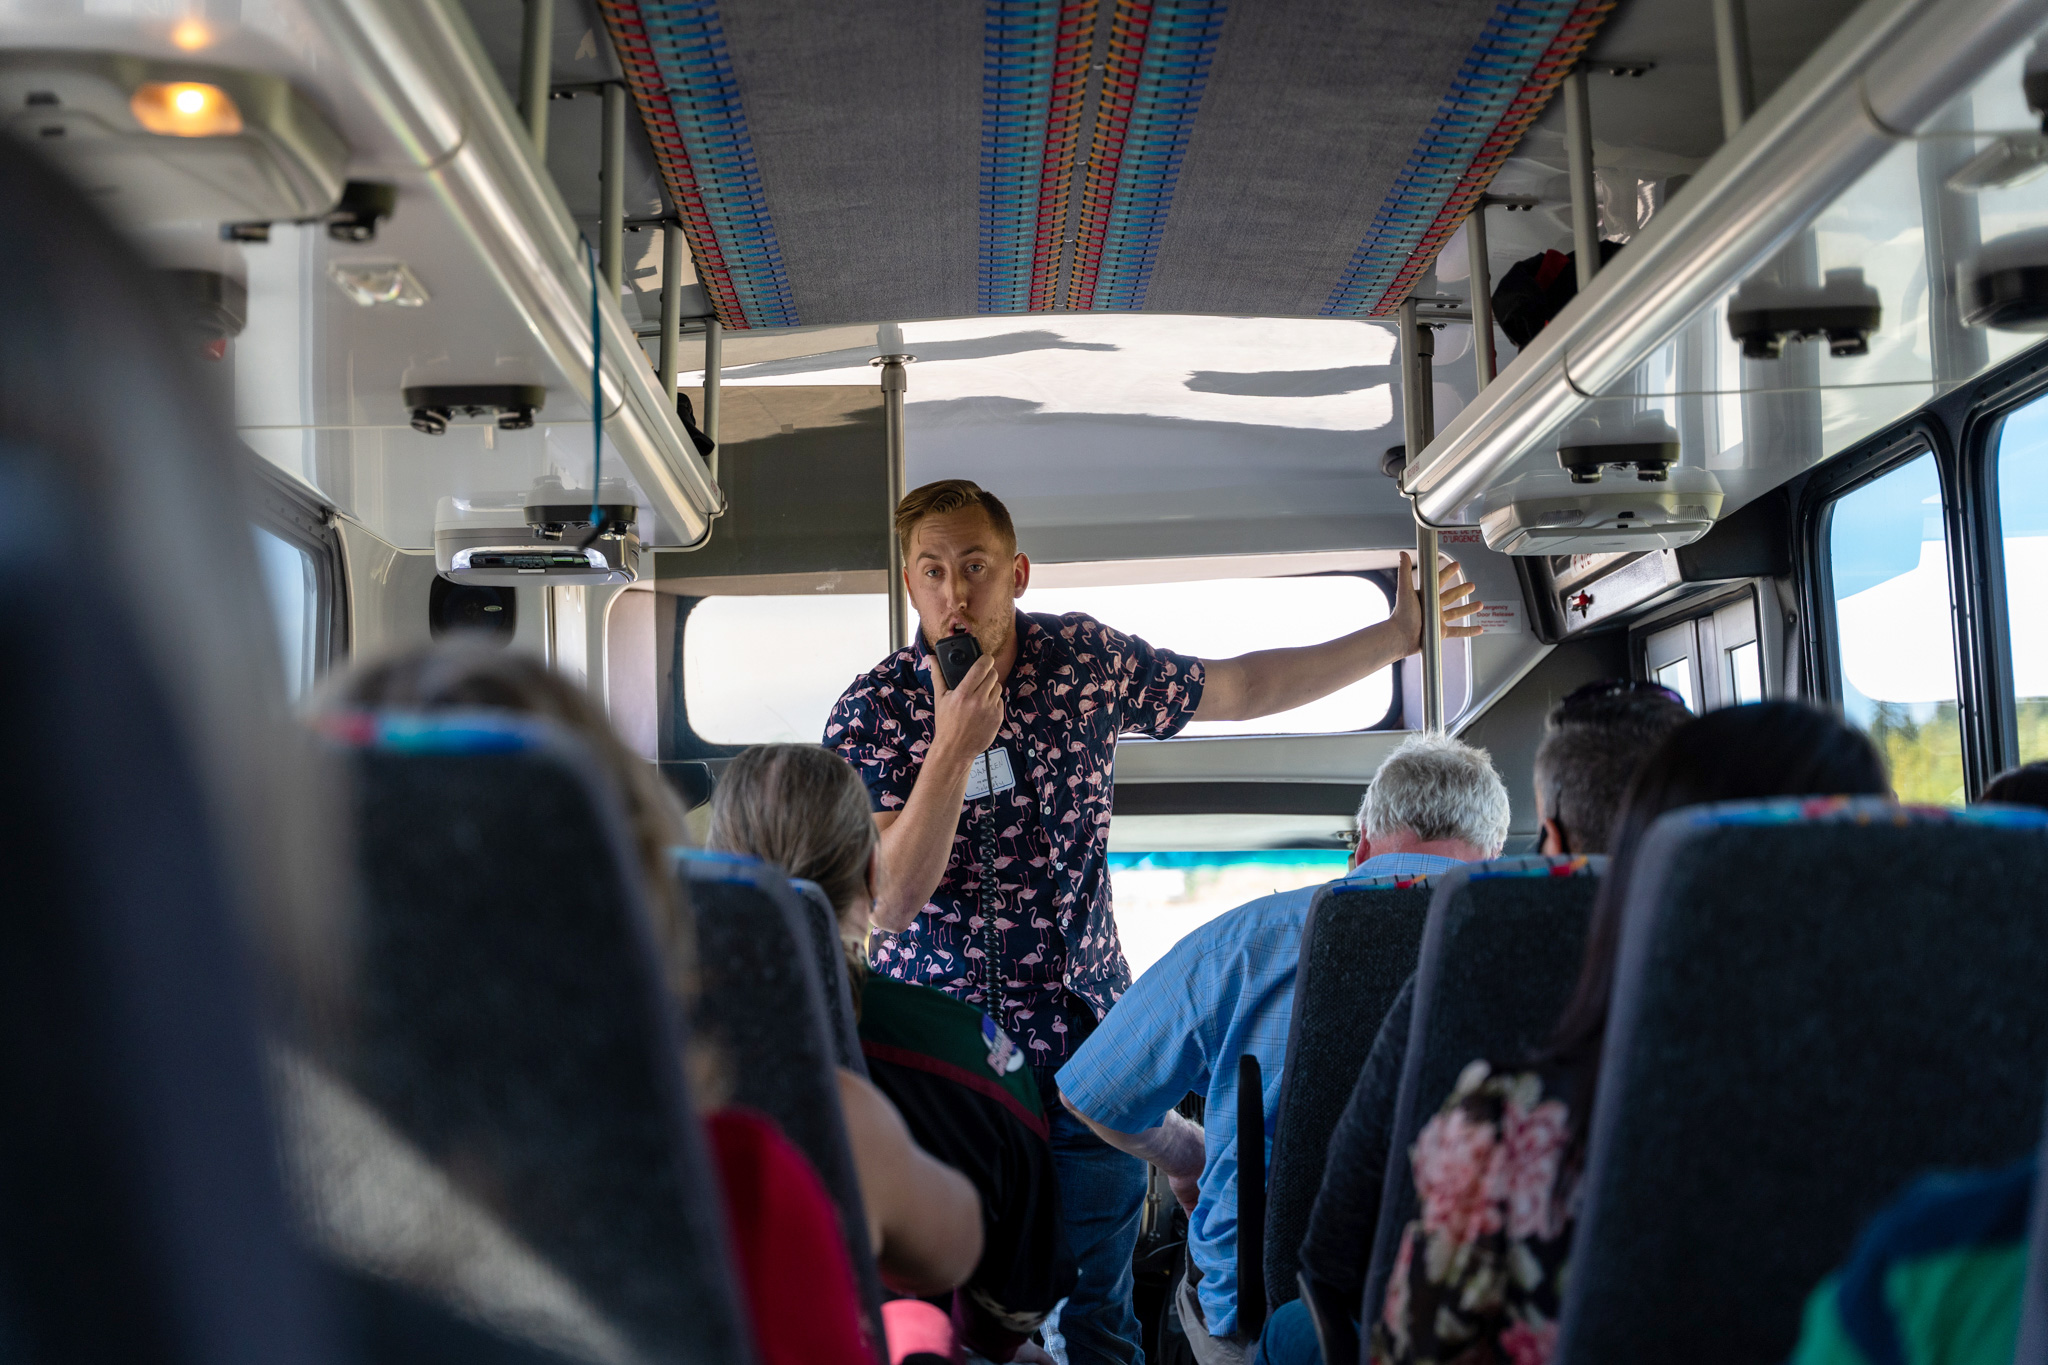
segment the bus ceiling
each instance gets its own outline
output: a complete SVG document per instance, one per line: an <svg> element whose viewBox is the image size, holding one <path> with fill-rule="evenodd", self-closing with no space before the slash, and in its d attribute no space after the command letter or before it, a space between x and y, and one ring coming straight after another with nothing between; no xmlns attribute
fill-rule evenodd
<svg viewBox="0 0 2048 1365"><path fill-rule="evenodd" d="M1421 9L1217 0L1007 0L891 10L779 0L275 0L228 22L113 4L84 19L12 0L0 90L16 131L102 179L114 148L240 148L325 204L188 206L159 222L140 193L113 199L164 264L200 278L195 307L228 365L248 443L397 546L432 546L439 500L513 507L551 476L571 498L634 501L647 546L701 545L727 499L664 392L678 369L716 435L714 346L735 384L874 390L873 358L926 348L907 385L912 473L921 434L948 424L1048 475L1019 501L1044 534L1073 532L1055 558L1096 559L1149 523L1141 556L1402 544L1408 519L1481 531L1494 549L1552 553L1674 546L2019 349L2039 307L2028 296L2048 151L2027 94L2028 47L2048 0L1899 0L1744 7L1739 0L1455 0ZM1060 375L1070 397L1063 430L1033 429L1060 405L1002 392L997 378L1071 349L1099 353ZM1532 312L1505 295L1490 346L1474 346L1470 322L1532 257L1553 302ZM1117 405L1151 366L1175 394ZM508 406L431 397L488 390L540 395ZM1235 421L1206 395L1275 402ZM864 426L821 399L821 432ZM1210 529L1264 520L1260 534L1210 538ZM1378 471L1398 443L1398 488Z"/></svg>

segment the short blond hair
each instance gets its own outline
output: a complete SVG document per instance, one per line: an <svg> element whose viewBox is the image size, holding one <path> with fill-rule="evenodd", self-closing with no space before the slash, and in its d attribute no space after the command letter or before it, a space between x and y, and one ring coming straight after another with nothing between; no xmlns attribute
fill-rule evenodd
<svg viewBox="0 0 2048 1365"><path fill-rule="evenodd" d="M897 505L894 518L897 537L908 553L912 530L925 518L977 507L988 517L995 531L1014 552L1017 544L1016 531L1010 513L1001 501L972 481L964 479L948 479L925 484L909 492Z"/></svg>

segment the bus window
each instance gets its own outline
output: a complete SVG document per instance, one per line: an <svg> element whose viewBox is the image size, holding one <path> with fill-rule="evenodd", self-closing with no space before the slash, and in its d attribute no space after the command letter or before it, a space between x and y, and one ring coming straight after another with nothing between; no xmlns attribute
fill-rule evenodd
<svg viewBox="0 0 2048 1365"><path fill-rule="evenodd" d="M1743 705L1762 701L1763 695L1759 642L1753 639L1725 651L1726 664L1732 697L1732 704Z"/></svg>
<svg viewBox="0 0 2048 1365"><path fill-rule="evenodd" d="M322 620L317 567L311 554L265 528L252 527L261 573L271 606L280 648L287 695L297 701L316 680L320 657Z"/></svg>
<svg viewBox="0 0 2048 1365"><path fill-rule="evenodd" d="M1886 755L1898 797L1909 802L1960 804L1964 799L1949 574L1939 477L1930 452L1837 499L1831 510L1828 546L1844 711L1851 722L1866 730Z"/></svg>
<svg viewBox="0 0 2048 1365"><path fill-rule="evenodd" d="M1229 910L1271 893L1319 886L1345 874L1351 857L1344 848L1291 848L1237 851L1119 851L1113 826L1109 865L1120 940L1134 979L1163 957L1182 937Z"/></svg>
<svg viewBox="0 0 2048 1365"><path fill-rule="evenodd" d="M1699 670L1694 622L1686 622L1651 635L1645 642L1645 667L1652 680L1678 694L1687 708L1697 714L1701 709L1699 703L1700 689L1696 681Z"/></svg>
<svg viewBox="0 0 2048 1365"><path fill-rule="evenodd" d="M683 695L691 731L706 744L732 746L771 742L816 742L834 702L855 678L877 664L887 651L887 603L882 594L711 595L698 600L687 616L683 654ZM1391 610L1386 592L1372 578L1346 573L1032 588L1017 603L1022 611L1037 613L1085 612L1163 648L1204 657L1229 657L1256 650L1302 645L1385 620ZM1184 735L1337 733L1384 725L1394 709L1392 670L1384 670L1306 707L1251 722L1195 722Z"/></svg>
<svg viewBox="0 0 2048 1365"><path fill-rule="evenodd" d="M2002 424L1996 458L2008 625L2013 675L2013 701L2017 722L2018 756L2022 763L2048 757L2048 622L2041 618L2048 609L2048 397L2015 410Z"/></svg>
<svg viewBox="0 0 2048 1365"><path fill-rule="evenodd" d="M690 729L705 743L734 746L778 742L817 743L833 704L853 680L872 667L887 653L888 609L886 596L878 594L724 595L700 599L686 617L683 657L683 690Z"/></svg>
<svg viewBox="0 0 2048 1365"><path fill-rule="evenodd" d="M1309 645L1386 620L1391 611L1388 596L1375 580L1354 574L1342 573L1295 577L1219 579L1106 586L1034 587L1018 602L1024 611L1060 614L1081 611L1162 648L1206 658L1228 658L1258 650ZM1192 721L1181 733L1187 736L1242 734L1321 734L1363 730L1384 724L1393 706L1393 671L1383 670L1307 706L1250 721Z"/></svg>

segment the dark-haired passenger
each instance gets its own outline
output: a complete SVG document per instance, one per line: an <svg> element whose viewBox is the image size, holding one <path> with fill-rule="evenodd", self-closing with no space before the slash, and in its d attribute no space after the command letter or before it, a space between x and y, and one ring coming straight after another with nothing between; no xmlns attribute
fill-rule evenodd
<svg viewBox="0 0 2048 1365"><path fill-rule="evenodd" d="M969 1178L979 1196L983 1252L952 1300L952 1324L960 1342L989 1362L1048 1359L1028 1339L1073 1287L1076 1272L1065 1239L1045 1111L1021 1049L979 1009L938 991L868 972L866 946L880 868L879 842L863 783L842 757L817 745L775 744L748 748L727 765L715 791L708 844L713 848L760 857L821 888L835 907L869 1079L902 1116L920 1148ZM841 1071L841 1085L858 1105L859 1078ZM904 1188L891 1196L920 1203L927 1192Z"/></svg>
<svg viewBox="0 0 2048 1365"><path fill-rule="evenodd" d="M1572 1240L1585 1125L1591 1113L1626 901L1643 838L1659 816L1673 809L1719 801L1814 795L1890 795L1883 759L1865 736L1829 713L1797 703L1769 702L1714 712L1678 729L1652 754L1629 787L1612 835L1611 865L1597 890L1579 982L1550 1043L1536 1059L1477 1059L1463 1071L1452 1094L1418 1136L1411 1153L1421 1215L1404 1229L1384 1302L1370 1324L1372 1360L1396 1365L1461 1357L1546 1365L1554 1353Z"/></svg>
<svg viewBox="0 0 2048 1365"><path fill-rule="evenodd" d="M2025 806L2048 810L2048 761L2034 761L2001 773L1990 782L1979 796L1978 802Z"/></svg>
<svg viewBox="0 0 2048 1365"><path fill-rule="evenodd" d="M1605 854L1625 789L1650 752L1692 717L1675 692L1654 683L1618 679L1592 683L1573 692L1552 708L1534 763L1535 798L1542 829L1541 852L1554 855ZM1302 1267L1325 1302L1357 1305L1363 1295L1380 1207L1400 1079L1405 1062L1415 986L1412 972L1386 1015L1329 1144L1323 1179L1300 1252ZM1266 1360L1292 1362L1315 1350L1304 1304L1294 1300L1274 1314L1263 1337Z"/></svg>

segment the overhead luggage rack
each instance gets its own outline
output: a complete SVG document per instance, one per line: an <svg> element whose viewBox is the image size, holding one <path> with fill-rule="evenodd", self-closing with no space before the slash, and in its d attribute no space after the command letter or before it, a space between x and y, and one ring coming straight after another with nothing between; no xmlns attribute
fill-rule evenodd
<svg viewBox="0 0 2048 1365"><path fill-rule="evenodd" d="M1816 372L1742 373L1733 384L1648 373L1650 361L1677 336L1718 353L1739 346L1720 313L1745 279L1773 270L1804 228L1836 204L1894 192L1874 180L1890 153L1911 154L1930 120L2048 18L2041 0L1869 0L1748 120L1673 199L1408 466L1401 482L1425 523L1470 524L1480 496L1517 475L1555 462L1561 432L1574 422L1623 416L1661 405L1678 414L1716 394L1823 390L1844 395L1827 425L1815 414L1799 448L1746 451L1722 459L1694 433L1687 461L1713 467L1731 512L1784 478L1787 459L1813 463L1910 410L1957 377L1911 361L1929 349L1912 339L1950 319L1905 313L1903 298L1868 304L1854 321L1898 335L1863 335L1815 361L1808 342L1779 347ZM1915 185L1923 173L1914 165L1900 170ZM1812 331L1787 324L1772 335Z"/></svg>

